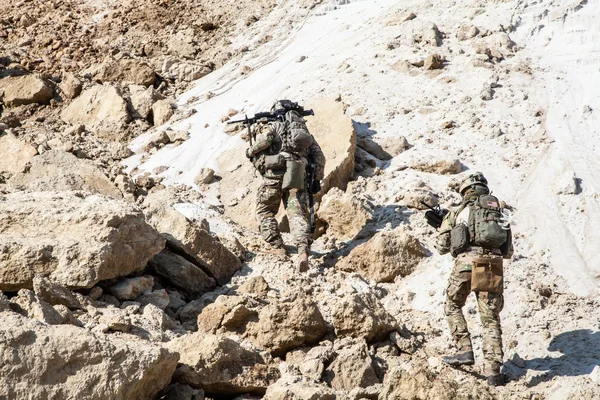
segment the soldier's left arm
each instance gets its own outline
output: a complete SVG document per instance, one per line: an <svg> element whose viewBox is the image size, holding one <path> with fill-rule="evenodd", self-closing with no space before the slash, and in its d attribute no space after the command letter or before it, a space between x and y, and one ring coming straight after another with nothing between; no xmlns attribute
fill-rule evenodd
<svg viewBox="0 0 600 400"><path fill-rule="evenodd" d="M450 212L445 215L441 225L439 229L439 233L434 246L441 256L450 252L450 233L452 228L453 222L452 224L453 218L454 210L450 210Z"/></svg>
<svg viewBox="0 0 600 400"><path fill-rule="evenodd" d="M324 173L326 160L323 152L316 140L315 140L313 136L313 143L309 147L308 156L310 161L314 162L315 168L315 174L314 179L319 181L324 179Z"/></svg>
<svg viewBox="0 0 600 400"><path fill-rule="evenodd" d="M270 147L274 141L275 135L275 130L273 126L268 125L264 125L256 128L257 130L261 130L254 144L247 149L247 156L251 157L264 150Z"/></svg>

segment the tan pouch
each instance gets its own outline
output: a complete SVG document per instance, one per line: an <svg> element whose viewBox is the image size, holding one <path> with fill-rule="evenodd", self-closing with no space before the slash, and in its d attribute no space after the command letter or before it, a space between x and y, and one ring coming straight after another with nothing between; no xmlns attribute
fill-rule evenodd
<svg viewBox="0 0 600 400"><path fill-rule="evenodd" d="M477 257L472 261L471 290L473 291L480 292L503 293L503 263L501 258L491 258Z"/></svg>
<svg viewBox="0 0 600 400"><path fill-rule="evenodd" d="M294 161L290 160L286 162L286 170L284 176L283 175L282 189L286 190L291 189L305 189L306 182L305 181L305 164L300 161Z"/></svg>
<svg viewBox="0 0 600 400"><path fill-rule="evenodd" d="M286 165L286 162L284 158L281 154L278 154L274 155L264 156L264 163L265 169L277 170L281 170L285 169Z"/></svg>

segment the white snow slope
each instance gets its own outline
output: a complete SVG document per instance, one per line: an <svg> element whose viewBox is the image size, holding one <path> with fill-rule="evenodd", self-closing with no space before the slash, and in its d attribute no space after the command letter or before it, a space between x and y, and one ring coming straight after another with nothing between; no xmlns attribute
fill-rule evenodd
<svg viewBox="0 0 600 400"><path fill-rule="evenodd" d="M141 153L129 160L129 166L149 171L162 164L171 167L164 174L167 184L190 184L202 166L217 168L216 160L223 151L245 143L240 137L224 134L221 119L231 108L240 111L237 117L268 109L276 99L289 98L303 103L318 97L340 94L359 136L371 136L375 140L404 135L413 147L381 166L384 173L376 179L379 189L371 195L376 205L395 205L397 192L423 181L440 195L441 204L456 205L457 195L447 188L452 176L425 173L406 167L420 161L458 158L467 170L484 172L495 194L514 207L516 256L506 272L506 307L503 313L507 358L518 356L532 359L509 364L507 372L526 386L509 386L508 399L516 392L543 393L543 398L577 398L577 390L591 382L588 376L600 361L595 355L563 352L562 363L551 360L557 349L549 340L568 330L597 330L599 322L595 310L600 262L600 66L600 2L583 0L571 2L549 0L461 1L380 0L341 2L303 8L303 2L281 0L279 8L250 27L242 29L233 46L249 50L202 80L179 100L179 108L195 107L197 113L171 127L190 130L191 138L179 147L166 147L141 163ZM429 313L432 325L444 326L443 304L445 284L452 261L448 256L431 255L412 276L392 285L384 306L402 316L411 310ZM419 61L436 52L448 61L442 71L426 71L406 63ZM548 310L535 289L545 285L562 295ZM479 36L461 41L455 35L464 23L479 27ZM482 48L498 48L505 60L489 60ZM431 39L432 23L443 33L438 47ZM426 231L420 214L410 217L418 232ZM148 139L146 134L131 145L139 153ZM600 342L591 341L584 352L600 352ZM483 100L481 94L493 87L493 100ZM433 236L422 236L426 246L432 249ZM455 128L443 129L442 123L454 120ZM415 20L403 22L409 11L417 15ZM443 350L447 335L437 345ZM247 65L252 71L241 72Z"/></svg>

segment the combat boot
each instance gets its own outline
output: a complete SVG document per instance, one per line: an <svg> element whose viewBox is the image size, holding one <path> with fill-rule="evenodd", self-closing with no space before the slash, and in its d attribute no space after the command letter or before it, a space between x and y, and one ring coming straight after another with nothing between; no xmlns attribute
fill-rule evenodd
<svg viewBox="0 0 600 400"><path fill-rule="evenodd" d="M308 259L309 257L307 252L302 252L298 255L297 264L298 272L303 273L308 271L309 265Z"/></svg>
<svg viewBox="0 0 600 400"><path fill-rule="evenodd" d="M503 386L506 382L506 377L503 373L499 373L496 375L491 375L486 378L486 381L489 386L495 386L493 387L499 386Z"/></svg>
<svg viewBox="0 0 600 400"><path fill-rule="evenodd" d="M487 375L486 381L489 386L501 386L505 384L506 380L506 376L500 372L501 365L495 362L487 362L484 370L486 377Z"/></svg>
<svg viewBox="0 0 600 400"><path fill-rule="evenodd" d="M475 363L473 351L468 351L460 352L454 355L450 356L444 356L442 360L446 364L451 366L472 365Z"/></svg>
<svg viewBox="0 0 600 400"><path fill-rule="evenodd" d="M274 242L270 244L269 243L267 248L263 249L261 252L278 256L282 256L282 257L287 255L287 252L284 246L282 241L274 241Z"/></svg>

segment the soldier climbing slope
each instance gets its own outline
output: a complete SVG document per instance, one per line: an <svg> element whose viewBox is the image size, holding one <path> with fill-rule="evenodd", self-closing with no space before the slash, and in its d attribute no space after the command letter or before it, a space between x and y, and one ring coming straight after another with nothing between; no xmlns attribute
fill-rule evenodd
<svg viewBox="0 0 600 400"><path fill-rule="evenodd" d="M483 332L483 350L488 384L495 386L500 385L504 382L504 376L499 372L503 362L502 335L499 315L503 307L503 258L511 258L513 251L509 219L498 199L490 194L486 179L481 172L472 174L462 181L459 191L463 198L459 207L444 216L435 248L442 254L450 252L456 261L448 281L445 311L450 331L458 350L455 355L444 357L443 361L451 366L474 365L474 357L470 335L462 310L470 291L475 293L477 300Z"/></svg>
<svg viewBox="0 0 600 400"><path fill-rule="evenodd" d="M303 108L288 100L281 100L272 105L271 114L281 116L280 120L276 120L260 126L261 131L256 140L247 150L246 154L264 179L258 191L256 213L256 217L263 239L270 245L272 250L284 253L282 237L275 216L282 201L286 210L292 236L298 251L297 265L300 272L305 272L308 268L308 260L312 238L309 205L309 190L313 195L321 190L320 181L324 178L325 158L323 152L314 138L309 132L303 118ZM306 179L308 169L312 170L312 182Z"/></svg>

